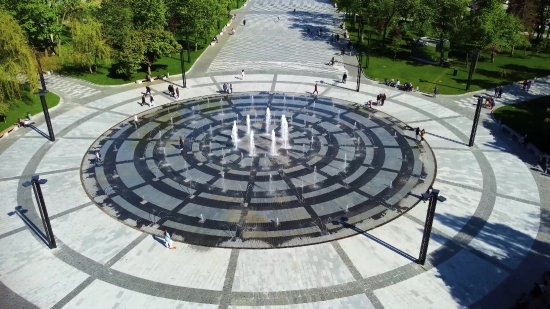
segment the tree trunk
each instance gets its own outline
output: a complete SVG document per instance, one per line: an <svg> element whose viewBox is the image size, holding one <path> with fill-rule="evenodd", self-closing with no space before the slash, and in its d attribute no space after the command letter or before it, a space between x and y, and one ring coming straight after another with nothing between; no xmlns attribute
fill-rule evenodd
<svg viewBox="0 0 550 309"><path fill-rule="evenodd" d="M467 51L466 56L466 68L468 68L469 54Z"/></svg>
<svg viewBox="0 0 550 309"><path fill-rule="evenodd" d="M195 44L195 52L199 51L198 50L197 36L195 34L195 40L194 38Z"/></svg>
<svg viewBox="0 0 550 309"><path fill-rule="evenodd" d="M494 63L495 53L494 51L491 51L491 63Z"/></svg>
<svg viewBox="0 0 550 309"><path fill-rule="evenodd" d="M384 29L382 39L382 45L384 49L386 48L385 39L386 39L387 31L387 25L384 25Z"/></svg>
<svg viewBox="0 0 550 309"><path fill-rule="evenodd" d="M444 46L443 37L443 33L440 33L439 43L440 47L440 66L443 66L444 64Z"/></svg>
<svg viewBox="0 0 550 309"><path fill-rule="evenodd" d="M358 43L360 44L364 43L363 42L364 24L362 16L361 17L359 21L358 39Z"/></svg>
<svg viewBox="0 0 550 309"><path fill-rule="evenodd" d="M515 47L516 46L512 45L510 53L510 57L513 57L514 53Z"/></svg>
<svg viewBox="0 0 550 309"><path fill-rule="evenodd" d="M92 69L92 65L89 65L89 69L90 73L92 73L93 75L94 71Z"/></svg>
<svg viewBox="0 0 550 309"><path fill-rule="evenodd" d="M148 75L151 75L151 64L149 63L148 62L147 67Z"/></svg>
<svg viewBox="0 0 550 309"><path fill-rule="evenodd" d="M479 59L479 56L481 52L478 52L476 56L475 63L475 67L474 65L473 72L475 73Z"/></svg>

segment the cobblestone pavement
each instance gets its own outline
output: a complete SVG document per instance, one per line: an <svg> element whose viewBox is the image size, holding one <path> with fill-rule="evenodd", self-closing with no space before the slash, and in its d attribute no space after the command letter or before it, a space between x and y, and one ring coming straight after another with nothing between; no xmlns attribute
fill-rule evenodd
<svg viewBox="0 0 550 309"><path fill-rule="evenodd" d="M315 245L275 249L239 249L206 247L176 241L177 250L166 250L160 237L129 227L131 223L115 220L96 205L110 193L101 191L87 194L82 185L92 180L81 173L81 166L95 140L110 130L127 124L133 116L176 101L165 94L166 82L158 81L152 84L157 107L139 105L143 84L114 87L87 86L102 92L86 97L58 89L64 103L50 112L57 141L49 142L37 131L47 131L40 116L35 117L36 129L20 129L0 141L0 191L3 195L0 208L0 261L0 308L13 308L304 308L507 308L549 268L548 219L550 177L542 174L533 155L503 132L484 110L473 148L467 146L473 113L456 102L469 96L431 98L419 93L403 93L365 80L357 93L354 81L342 84L334 80L334 72L305 72L280 68L272 72L252 72L242 81L237 80L239 70L210 73L199 62L188 76L188 88L181 91L182 99L201 98L218 93L222 82L233 81L235 95L263 92L310 96L316 81L320 96L348 101L351 108L358 107L382 92L388 95L386 105L372 108L373 113L379 110L410 125L426 129L426 141L432 149L436 164L434 188L440 189L447 201L438 203L426 266L414 263L419 251L427 205L421 202L402 216L377 228L342 239ZM43 228L32 192L20 185L36 172L48 180L43 189L58 247L50 251L36 231ZM303 0L302 5L311 5L322 12L329 3ZM540 95L548 93L542 79L530 90ZM412 130L401 133L411 140L415 138ZM292 7L281 3L272 7L287 10ZM256 0L251 0L246 9L253 9ZM79 85L86 84L67 78L63 79ZM174 76L169 82L181 84Z"/></svg>

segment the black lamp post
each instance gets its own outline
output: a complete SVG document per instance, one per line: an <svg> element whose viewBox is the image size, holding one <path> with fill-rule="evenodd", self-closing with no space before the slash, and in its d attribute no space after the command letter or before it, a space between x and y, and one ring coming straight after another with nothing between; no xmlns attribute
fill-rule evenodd
<svg viewBox="0 0 550 309"><path fill-rule="evenodd" d="M51 122L51 121L47 104L45 96L49 91L46 89L46 85L40 64L39 65L39 76L42 88L42 89L34 94L36 94L40 95L41 104L43 109L44 116L48 131L49 136L49 140L53 142L55 141L55 136ZM36 61L39 61L38 57Z"/></svg>
<svg viewBox="0 0 550 309"><path fill-rule="evenodd" d="M439 196L439 190L431 188L429 188L427 192L422 194L423 201L429 200L429 203L427 213L422 241L420 251L419 257L417 261L419 264L424 265L425 263L433 223L437 201L445 202L446 198L442 196Z"/></svg>
<svg viewBox="0 0 550 309"><path fill-rule="evenodd" d="M50 246L51 249L56 248L56 243L46 206L43 197L41 188L40 184L44 184L48 181L45 179L40 179L38 175L33 175L30 181L28 181L22 184L25 188L26 187L32 186L33 190L38 206L43 223Z"/></svg>
<svg viewBox="0 0 550 309"><path fill-rule="evenodd" d="M474 145L474 142L476 134L480 116L481 110L483 103L483 99L484 99L481 95L480 97L479 95L473 122L471 133L468 146L471 147Z"/></svg>
<svg viewBox="0 0 550 309"><path fill-rule="evenodd" d="M184 30L186 31L186 37L187 45L187 49L188 63L190 63L190 53L189 36L189 29Z"/></svg>
<svg viewBox="0 0 550 309"><path fill-rule="evenodd" d="M357 82L356 91L359 92L360 90L360 83L362 72L362 65L364 53L362 52L357 54L359 63L358 66L358 73Z"/></svg>
<svg viewBox="0 0 550 309"><path fill-rule="evenodd" d="M182 88L186 88L186 82L185 67L183 59L183 49L179 50L180 55L180 59L182 74L183 85Z"/></svg>

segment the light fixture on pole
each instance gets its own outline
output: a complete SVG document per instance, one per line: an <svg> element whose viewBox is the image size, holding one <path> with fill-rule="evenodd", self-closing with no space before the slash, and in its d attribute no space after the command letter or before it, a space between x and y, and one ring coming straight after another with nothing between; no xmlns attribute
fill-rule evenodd
<svg viewBox="0 0 550 309"><path fill-rule="evenodd" d="M40 179L38 175L32 175L31 180L21 184L25 187L32 186L33 190L40 213L49 244L52 249L57 247L50 221L46 206L44 200L41 188L41 185L46 183L48 181L45 179Z"/></svg>

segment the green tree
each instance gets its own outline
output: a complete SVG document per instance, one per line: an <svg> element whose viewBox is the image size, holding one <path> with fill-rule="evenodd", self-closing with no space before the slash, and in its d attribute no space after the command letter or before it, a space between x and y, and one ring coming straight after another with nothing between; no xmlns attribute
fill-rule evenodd
<svg viewBox="0 0 550 309"><path fill-rule="evenodd" d="M102 32L102 25L98 22L92 19L85 22L75 21L71 23L71 32L72 36L71 47L71 60L76 64L88 67L89 70L92 74L96 68L95 66L97 59L109 62L111 53L110 48L104 41L104 38Z"/></svg>
<svg viewBox="0 0 550 309"><path fill-rule="evenodd" d="M111 46L121 50L123 45L131 34L133 30L133 12L131 8L131 0L104 0L99 11L98 17L103 27L103 32Z"/></svg>
<svg viewBox="0 0 550 309"><path fill-rule="evenodd" d="M388 46L389 49L394 52L394 56L393 58L395 61L398 52L406 51L408 49L401 47L406 44L405 40L403 40L401 36L396 36L394 37L393 37L389 45Z"/></svg>
<svg viewBox="0 0 550 309"><path fill-rule="evenodd" d="M57 22L58 15L56 6L51 2L42 0L26 0L22 1L5 1L5 9L15 18L27 37L29 44L37 50L44 51L46 57L49 52L55 53L57 39L61 32L61 27Z"/></svg>
<svg viewBox="0 0 550 309"><path fill-rule="evenodd" d="M165 30L167 24L167 8L165 4L164 0L133 0L131 5L133 13L133 23L134 29L141 30L141 31L148 30Z"/></svg>
<svg viewBox="0 0 550 309"><path fill-rule="evenodd" d="M9 108L10 102L21 97L22 90L21 78L27 79L32 91L37 89L37 71L36 60L26 38L25 34L14 18L4 11L0 11L0 20L3 20L0 24L0 62L0 110L5 111Z"/></svg>
<svg viewBox="0 0 550 309"><path fill-rule="evenodd" d="M172 33L162 30L148 30L143 32L135 31L131 33L124 42L118 58L120 67L118 72L129 76L137 71L144 64L147 68L148 74L151 74L151 66L160 58L174 53L179 49L181 49L181 45L178 44Z"/></svg>

